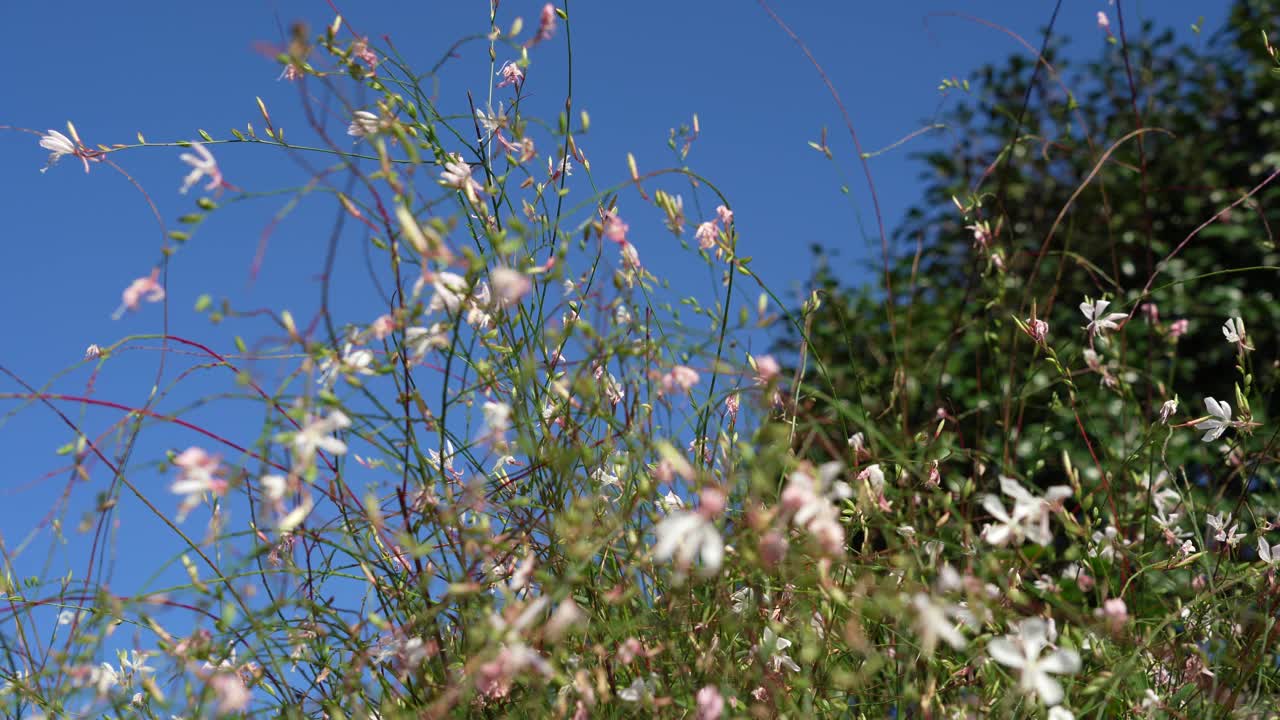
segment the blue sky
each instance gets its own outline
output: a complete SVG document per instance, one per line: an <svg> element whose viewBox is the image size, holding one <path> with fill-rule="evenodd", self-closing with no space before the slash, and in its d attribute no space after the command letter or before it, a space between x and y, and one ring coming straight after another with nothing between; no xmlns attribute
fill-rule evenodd
<svg viewBox="0 0 1280 720"><path fill-rule="evenodd" d="M600 188L626 179L626 154L635 154L642 172L672 165L667 133L698 114L702 132L687 162L722 188L736 208L741 250L778 294L793 298L811 269L808 248L813 242L840 249L850 282L865 279L857 264L879 253L870 197L840 115L811 64L758 5L746 1L577 2L569 4L573 35L575 107L591 113L592 132L580 139ZM210 5L144 0L104 12L102 4L75 0L60 4L56 19L39 3L0 3L0 26L7 28L19 70L0 75L0 124L42 131L73 121L88 144L131 143L139 131L152 141L194 140L200 127L219 139L250 122L261 129L256 96L294 139L308 136L295 85L276 79L281 69L262 48L281 44L290 22L305 19L316 33L334 16L327 2L238 2ZM146 200L132 184L101 164L88 175L71 159L41 175L46 156L34 135L8 130L0 135L0 212L7 219L0 263L0 307L7 329L0 343L0 365L37 387L72 369L51 386L58 392L83 395L93 365L75 366L87 346L160 331L162 310L154 305L112 321L122 288L159 262L160 232ZM966 78L977 65L1023 51L1008 35L949 13L960 12L1005 26L1036 46L1055 3L1044 0L926 0L891 2L775 2L776 9L822 64L847 106L865 150L881 149L931 122L945 99L936 87L944 77ZM264 198L218 212L170 264L168 311L171 331L231 353L234 332L252 342L261 325L214 328L191 308L200 294L229 297L237 307L315 308L322 249L335 214L322 203L311 203L276 226L267 239L262 274L252 282L247 271L283 198ZM0 418L0 454L8 460L0 493L0 531L9 550L38 526L67 486L67 475L43 476L61 462L52 452L73 436L47 408L33 406ZM336 1L351 25L380 49L387 34L412 64L427 67L457 38L487 30L487 2L455 0L409 3ZM715 287L705 270L698 273L634 192L622 192L620 207L649 271L697 294ZM137 180L171 229L199 195L177 193L185 169L175 148L145 148L111 156ZM266 147L214 147L229 182L254 192L298 185L307 177L289 154ZM135 340L95 378L94 397L141 406L152 390L160 357L156 340ZM870 161L888 228L919 195L918 167L907 155L935 140L925 136ZM485 43L465 45L440 78L442 104L462 110L466 90L483 99L491 79ZM178 427L154 427L130 464L132 478L162 506L177 507L164 478L145 467L165 448L181 449L199 440ZM554 112L564 98L564 33L535 50L527 88L534 108ZM1228 3L1150 0L1125 5L1130 29L1145 17L1183 33L1202 14L1215 29ZM1095 12L1115 10L1104 0L1067 0L1057 29L1074 39L1069 55L1092 57L1104 47ZM117 586L129 593L165 556L125 521L117 531ZM249 444L262 419L254 404L230 402L191 408L184 417ZM164 405L170 412L205 395L237 391L225 370L201 370ZM340 321L367 323L383 310L363 293L354 273L339 278ZM90 486L74 485L67 523L73 527L107 478L100 466ZM58 407L99 433L122 416L116 410L84 409L68 402ZM533 25L541 2L504 0L498 13L502 27L521 14ZM81 566L75 539L48 563L53 576ZM44 566L46 543L21 556L23 574ZM825 126L836 163L807 147ZM176 357L161 381L167 385L195 361ZM336 137L348 120L334 105L326 123ZM0 393L22 391L9 377L0 377ZM581 181L571 199L586 201L587 185ZM136 508L122 507L119 518L141 517ZM0 399L0 414L20 406Z"/></svg>

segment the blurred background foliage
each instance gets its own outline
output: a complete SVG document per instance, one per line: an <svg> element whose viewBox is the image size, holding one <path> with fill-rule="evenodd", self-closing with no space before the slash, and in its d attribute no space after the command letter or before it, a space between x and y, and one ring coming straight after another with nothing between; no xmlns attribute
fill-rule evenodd
<svg viewBox="0 0 1280 720"><path fill-rule="evenodd" d="M1280 3L1238 0L1224 28L1195 28L1188 41L1148 23L1122 37L1114 17L1098 60L1076 65L1061 59L1064 40L1051 34L1041 63L1023 53L979 70L937 119L950 139L924 154L920 199L891 234L891 257L869 262L874 283L855 288L842 283L841 257L818 250L812 282L821 306L807 309L807 343L794 331L780 343L793 366L805 351L798 444L816 461L847 453L845 438L864 429L883 436L885 448L921 448L922 456L900 459L917 468L943 457L994 464L1009 475L1058 474L1063 442L1084 451L1073 403L1095 450L1121 458L1139 442L1167 398L1180 397L1178 423L1204 414L1205 395L1234 401L1237 354L1220 329L1228 316L1243 316L1254 351L1250 356L1255 394L1274 399L1280 253L1276 245L1278 183L1252 191L1280 168L1280 77L1263 31L1275 29ZM1088 369L1083 352L1089 346L1079 305L1087 297L1113 300L1108 312L1133 312L1127 327L1098 351L1113 382ZM1071 374L1074 388L1044 360L1045 353L1013 321L1030 317L1033 311L1049 325L1048 343ZM1199 436L1180 431L1165 448L1171 455L1196 448ZM977 245L972 225L986 222L992 236L986 249ZM1186 318L1187 333L1176 340L1170 326ZM1263 400L1252 407L1255 418L1269 413Z"/></svg>

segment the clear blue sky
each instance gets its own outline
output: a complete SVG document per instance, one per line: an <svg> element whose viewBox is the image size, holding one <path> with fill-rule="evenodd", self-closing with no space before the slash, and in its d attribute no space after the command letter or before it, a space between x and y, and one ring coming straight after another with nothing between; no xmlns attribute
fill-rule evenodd
<svg viewBox="0 0 1280 720"><path fill-rule="evenodd" d="M626 178L626 152L634 152L643 171L671 165L667 133L697 113L703 130L688 163L718 184L734 203L742 247L766 281L789 298L811 270L807 247L815 242L842 249L851 281L861 279L854 263L872 248L875 225L866 185L837 109L811 65L757 4L743 0L575 1L569 5L574 41L576 106L591 112L592 132L580 140L602 188ZM262 126L254 98L259 95L293 140L307 137L295 85L276 80L281 68L258 49L281 41L290 23L303 18L317 33L334 15L326 2L233 2L217 4L146 0L116 5L70 0L60 4L0 3L0 23L10 40L10 71L0 75L0 124L39 130L64 128L69 118L89 145L132 142L139 131L152 141L195 139L197 127L225 139L230 127ZM162 314L156 305L112 321L123 287L157 263L160 235L150 209L134 187L102 164L87 175L72 158L41 175L46 156L33 134L0 132L0 214L6 219L0 251L0 364L38 387L78 361L89 343L108 345L130 334L159 332ZM902 2L776 0L775 9L808 45L839 90L867 150L885 147L930 122L943 100L936 87L944 76L965 78L977 65L1023 51L1010 37L974 22L936 13L959 11L1006 26L1036 45L1055 4L1048 0L921 0ZM267 198L215 215L170 266L170 330L233 353L229 331L211 328L191 307L201 293L230 297L238 307L315 308L323 242L334 215L317 203L282 223L271 236L261 278L250 284L247 272L268 221L284 200ZM73 437L48 410L30 406L0 426L0 453L7 461L0 489L0 532L10 550L38 525L67 485L66 475L43 477L61 461L52 452ZM486 31L486 1L337 2L350 23L379 47L387 34L413 63L426 67L457 37ZM144 187L171 228L197 198L177 194L185 169L175 149L151 148L112 155ZM705 271L690 277L685 257L634 193L624 192L619 204L649 270L676 283L709 287ZM214 148L229 181L257 192L299 184L307 178L287 154L264 147L219 147ZM140 341L99 376L93 396L135 406L146 402L159 359L155 341ZM150 544L136 500L126 499L118 516L116 589L129 594L165 555ZM907 154L931 141L925 137L871 161L886 222L892 227L918 195L918 172ZM1227 1L1147 0L1125 6L1130 29L1144 16L1183 33L1203 13L1210 29L1219 26ZM150 429L130 474L163 507L177 507L166 478L144 467L166 447L180 449L201 441L189 432L173 427ZM441 98L455 108L468 89L483 99L490 77L484 43L466 46L442 77ZM1103 46L1095 12L1115 10L1104 0L1066 0L1057 29L1074 39L1070 55L1094 56ZM528 90L553 109L564 98L564 35L534 50ZM251 404L194 408L187 417L249 444L262 419ZM184 400L236 389L228 375L206 372L163 406L176 411ZM340 281L340 321L367 323L383 310ZM99 433L121 414L63 404L60 408ZM520 14L534 25L540 1L503 0L501 26ZM83 395L91 366L83 366L54 383L53 390ZM91 506L96 487L75 486L69 525ZM49 567L55 576L80 567L75 540ZM806 147L826 126L837 164ZM41 567L45 542L22 557L22 573ZM333 111L328 126L340 136L347 119ZM169 383L190 358L172 363L162 382ZM15 382L0 376L0 392L20 392ZM233 326L253 340L255 325ZM19 406L0 399L0 413ZM572 198L586 200L584 183ZM100 467L93 482L108 480Z"/></svg>

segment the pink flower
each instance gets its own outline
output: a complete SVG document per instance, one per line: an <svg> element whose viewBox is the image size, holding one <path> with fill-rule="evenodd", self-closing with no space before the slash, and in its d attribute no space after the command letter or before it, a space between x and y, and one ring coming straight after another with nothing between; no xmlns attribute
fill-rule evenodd
<svg viewBox="0 0 1280 720"><path fill-rule="evenodd" d="M370 74L376 74L376 69L380 61L375 53L369 49L367 39L361 39L352 44L352 54L357 58L368 66Z"/></svg>
<svg viewBox="0 0 1280 720"><path fill-rule="evenodd" d="M159 269L155 268L149 276L137 278L122 292L122 304L112 316L117 319L127 310L136 310L141 300L145 300L149 302L159 302L165 298L165 289L158 283Z"/></svg>
<svg viewBox="0 0 1280 720"><path fill-rule="evenodd" d="M694 233L701 249L708 250L715 246L718 236L719 229L715 221L707 221L700 224Z"/></svg>
<svg viewBox="0 0 1280 720"><path fill-rule="evenodd" d="M441 176L441 183L446 186L461 190L472 205L480 204L478 194L483 192L483 188L472 176L472 170L469 164L464 161L460 154L451 154L446 161Z"/></svg>
<svg viewBox="0 0 1280 720"><path fill-rule="evenodd" d="M548 40L553 36L557 27L556 7L552 3L548 3L541 9L539 26L537 34L529 44L534 45L543 41Z"/></svg>
<svg viewBox="0 0 1280 720"><path fill-rule="evenodd" d="M499 88L511 85L518 88L524 82L524 71L520 68L518 64L512 61L508 61L502 67L497 74L503 78L502 82L497 87Z"/></svg>
<svg viewBox="0 0 1280 720"><path fill-rule="evenodd" d="M979 221L974 224L965 227L972 231L975 247L986 249L989 245L992 238L992 233L988 221Z"/></svg>
<svg viewBox="0 0 1280 720"><path fill-rule="evenodd" d="M603 232L606 237L616 243L622 244L627 241L626 236L630 226L619 218L616 210L611 210L602 212L603 228Z"/></svg>
<svg viewBox="0 0 1280 720"><path fill-rule="evenodd" d="M727 499L723 491L709 487L702 490L700 494L700 505L699 510L707 519L713 519L719 516L724 510L727 503Z"/></svg>
<svg viewBox="0 0 1280 720"><path fill-rule="evenodd" d="M1170 339L1175 341L1187 332L1189 327L1188 320L1184 318L1173 322L1169 328L1169 335Z"/></svg>
<svg viewBox="0 0 1280 720"><path fill-rule="evenodd" d="M686 393L700 380L699 374L691 368L681 365L675 365L662 379L664 393L670 394L674 391Z"/></svg>
<svg viewBox="0 0 1280 720"><path fill-rule="evenodd" d="M211 492L216 496L225 492L228 486L226 480L220 477L220 460L215 456L211 456L201 448L192 446L174 459L174 463L180 470L179 478L172 484L171 489L173 493L186 496L179 507L178 521L182 522L191 509L198 505L205 493Z"/></svg>
<svg viewBox="0 0 1280 720"><path fill-rule="evenodd" d="M1103 607L1094 611L1096 615L1105 619L1109 628L1113 632L1119 632L1128 619L1127 607L1122 598L1113 598L1104 601Z"/></svg>
<svg viewBox="0 0 1280 720"><path fill-rule="evenodd" d="M1110 24L1109 19L1105 12L1101 11L1097 11L1097 24L1099 28L1110 34Z"/></svg>
<svg viewBox="0 0 1280 720"><path fill-rule="evenodd" d="M731 420L736 419L740 409L740 399L738 393L735 392L728 395L725 400L725 410Z"/></svg>
<svg viewBox="0 0 1280 720"><path fill-rule="evenodd" d="M755 360L756 378L757 384L767 384L777 378L780 373L780 365L772 355L765 355L760 358Z"/></svg>
<svg viewBox="0 0 1280 720"><path fill-rule="evenodd" d="M238 712L247 708L250 700L250 693L237 672L217 671L208 680L208 684L212 688L217 699L217 712L222 713Z"/></svg>
<svg viewBox="0 0 1280 720"><path fill-rule="evenodd" d="M1047 337L1048 329L1047 322L1041 319L1033 318L1029 318L1027 322L1027 333L1036 343L1044 343Z"/></svg>
<svg viewBox="0 0 1280 720"><path fill-rule="evenodd" d="M724 710L725 702L716 686L708 685L699 690L696 696L697 709L696 714L696 720L719 720Z"/></svg>
<svg viewBox="0 0 1280 720"><path fill-rule="evenodd" d="M201 143L191 141L190 146L196 151L197 155L186 153L180 155L181 160L192 166L192 170L186 177L179 191L185 195L192 186L204 177L209 177L209 183L205 186L205 191L211 191L224 185L223 177L215 159L211 154Z"/></svg>
<svg viewBox="0 0 1280 720"><path fill-rule="evenodd" d="M491 271L491 284L494 296L503 305L517 304L532 288L532 283L526 275L516 270L505 267L498 267Z"/></svg>
<svg viewBox="0 0 1280 720"><path fill-rule="evenodd" d="M375 320L370 329L375 338L382 340L389 336L394 330L396 326L395 320L389 314L384 314Z"/></svg>
<svg viewBox="0 0 1280 720"><path fill-rule="evenodd" d="M727 226L734 222L734 215L733 211L722 205L716 208L717 215L720 221Z"/></svg>

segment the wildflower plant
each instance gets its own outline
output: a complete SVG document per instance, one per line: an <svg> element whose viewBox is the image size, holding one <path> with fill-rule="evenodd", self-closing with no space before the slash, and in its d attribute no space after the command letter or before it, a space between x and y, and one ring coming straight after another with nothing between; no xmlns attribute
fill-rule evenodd
<svg viewBox="0 0 1280 720"><path fill-rule="evenodd" d="M973 270L963 318L927 309L923 295L899 309L886 254L883 324L868 322L866 341L828 352L820 343L835 298L807 292L793 309L760 282L744 249L750 213L687 163L701 123L671 131L672 167L642 167L635 155L615 169L591 155L590 114L536 118L537 95L557 92L540 69L555 43L572 41L569 9L548 3L524 21L490 5L488 33L464 41L487 49L486 86L454 87L338 18L316 33L298 25L276 59L298 91L306 126L283 128L260 99L251 122L222 136L88 147L75 131L37 133L55 183L65 155L123 174L131 152L175 153L174 188L187 213L122 286L119 319L145 317L206 288L173 287L167 273L217 234L216 218L277 197L225 150L279 152L311 170L263 235L278 238L292 214L313 207L341 218L321 256L317 296L259 308L202 293L194 306L209 322L210 340L164 330L93 344L73 372L87 377L81 394L54 392L28 381L3 399L56 414L71 436L59 451L72 482L38 539L77 555L68 570L30 575L37 540L4 537L1 587L9 608L0 707L22 717L887 717L1259 717L1280 698L1276 637L1280 519L1269 389L1254 375L1275 362L1233 311L1221 329L1237 363L1230 394L1178 399L1159 363L1178 363L1174 325L1160 324L1155 262L1142 289L1062 287L1031 297L1041 260L1098 267L1067 252L1027 257L1009 236L1023 231L982 188L948 206ZM94 384L153 348L166 359L148 396L136 405L100 398ZM136 588L117 576L115 547L142 532L166 560ZM711 270L709 287L687 296L660 278L654 260L674 248ZM976 351L1002 372L997 384L957 379L952 361ZM346 276L340 244L358 244L364 294L332 291ZM837 390L837 364L855 350L869 358L855 393ZM757 340L781 326L799 341L765 353ZM221 385L206 398L187 397L192 378ZM1118 22L1098 14L1108 39L1123 40ZM921 350L908 327L929 336L946 340Z"/></svg>

